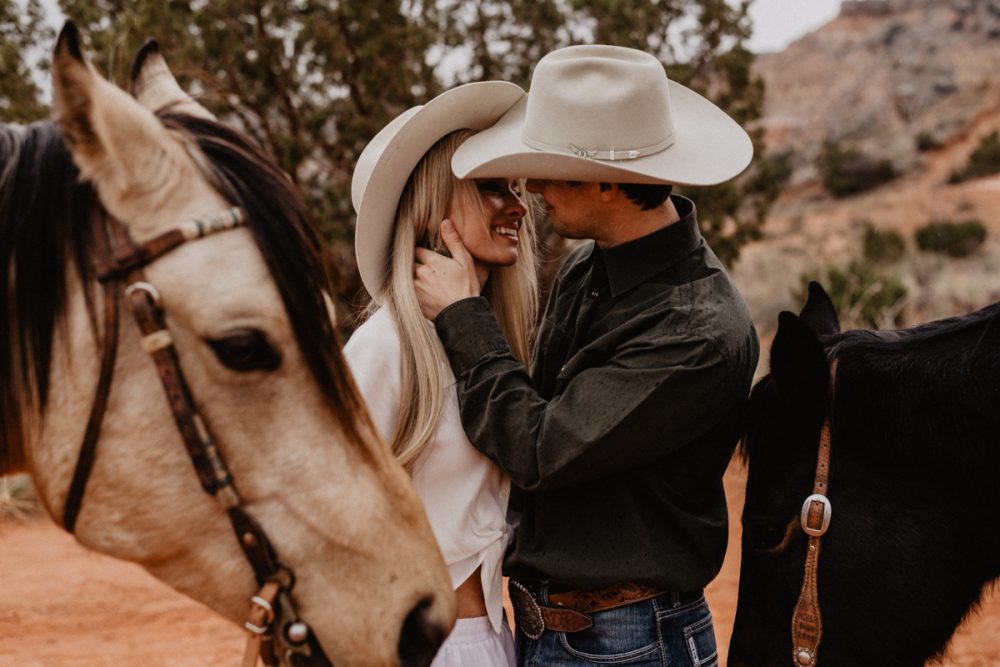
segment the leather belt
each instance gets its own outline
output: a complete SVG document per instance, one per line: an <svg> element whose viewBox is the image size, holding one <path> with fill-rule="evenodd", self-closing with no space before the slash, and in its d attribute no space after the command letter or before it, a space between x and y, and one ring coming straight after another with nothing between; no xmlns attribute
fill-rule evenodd
<svg viewBox="0 0 1000 667"><path fill-rule="evenodd" d="M632 604L668 594L664 589L640 583L630 582L592 590L562 592L550 594L546 605L541 605L528 586L510 578L509 591L517 628L531 639L538 639L546 629L557 632L578 632L592 627L593 620L590 614ZM684 603L700 598L701 591L679 595L679 602Z"/></svg>

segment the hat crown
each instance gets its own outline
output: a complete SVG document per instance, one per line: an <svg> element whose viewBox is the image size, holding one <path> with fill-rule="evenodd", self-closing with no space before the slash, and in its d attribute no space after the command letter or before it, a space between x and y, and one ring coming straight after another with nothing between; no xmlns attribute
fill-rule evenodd
<svg viewBox="0 0 1000 667"><path fill-rule="evenodd" d="M674 135L674 125L670 99L670 86L662 64L652 55L632 49L605 45L581 45L556 50L540 60L532 76L531 92L528 98L522 137L525 143L540 149L554 150L602 159L630 159L659 152L671 145Z"/></svg>

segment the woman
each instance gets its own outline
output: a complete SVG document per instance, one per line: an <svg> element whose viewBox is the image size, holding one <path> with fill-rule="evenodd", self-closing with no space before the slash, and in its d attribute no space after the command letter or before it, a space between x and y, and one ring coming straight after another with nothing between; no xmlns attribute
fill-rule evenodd
<svg viewBox="0 0 1000 667"><path fill-rule="evenodd" d="M458 146L475 131L490 126L525 93L516 85L499 82L467 84L446 92L424 106L407 110L383 129L361 153L352 183L352 196L357 214L356 249L361 277L373 300L369 318L350 339L344 351L376 426L411 476L424 504L456 589L459 620L432 665L508 666L515 663L512 637L502 614L501 560L511 534L505 518L510 481L468 442L461 424L453 376L432 324L422 316L412 285L415 247L442 248L438 231L443 220L450 219L474 259L482 293L491 304L516 356L527 365L537 301L533 230L516 180L459 181L451 174L451 158Z"/></svg>

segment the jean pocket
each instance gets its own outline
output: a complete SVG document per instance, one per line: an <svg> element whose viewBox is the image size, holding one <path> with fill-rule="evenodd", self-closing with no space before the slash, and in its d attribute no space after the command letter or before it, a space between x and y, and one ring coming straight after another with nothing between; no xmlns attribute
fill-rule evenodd
<svg viewBox="0 0 1000 667"><path fill-rule="evenodd" d="M559 642L566 652L579 660L596 664L629 664L648 660L661 650L656 627L655 614L649 604L638 603L591 614L594 622L592 627L579 632L569 633L558 633Z"/></svg>
<svg viewBox="0 0 1000 667"><path fill-rule="evenodd" d="M712 617L706 608L706 615L701 619L693 623L684 626L683 631L685 644L694 667L713 667L718 664L717 657L717 650Z"/></svg>

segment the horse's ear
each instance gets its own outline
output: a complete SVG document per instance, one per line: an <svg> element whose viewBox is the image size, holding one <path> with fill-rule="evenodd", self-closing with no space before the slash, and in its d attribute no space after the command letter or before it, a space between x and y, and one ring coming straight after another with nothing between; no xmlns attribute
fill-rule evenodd
<svg viewBox="0 0 1000 667"><path fill-rule="evenodd" d="M836 310L829 296L822 286L817 281L810 281L808 287L808 297L799 317L817 336L840 333L840 325Z"/></svg>
<svg viewBox="0 0 1000 667"><path fill-rule="evenodd" d="M139 207L145 204L137 194L157 191L164 186L163 180L170 172L169 163L181 164L187 157L182 147L152 113L119 88L109 83L96 73L87 60L81 47L80 36L73 22L67 22L61 32L55 48L52 65L54 110L64 139L83 178L94 185L102 202L112 214L122 216L116 205Z"/></svg>
<svg viewBox="0 0 1000 667"><path fill-rule="evenodd" d="M137 53L132 65L130 91L139 103L151 111L155 112L166 109L180 113L214 120L214 116L185 92L176 81L163 56L156 40L149 38Z"/></svg>
<svg viewBox="0 0 1000 667"><path fill-rule="evenodd" d="M779 314L779 325L771 349L771 376L779 394L789 403L810 417L815 413L822 415L826 408L829 389L830 373L826 355L815 334L804 321L790 312L785 311Z"/></svg>

